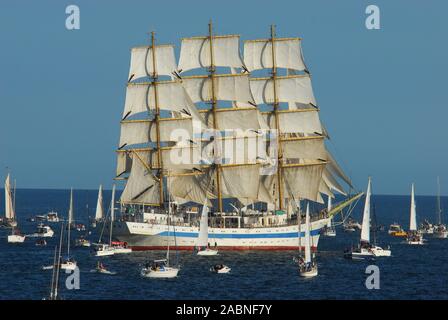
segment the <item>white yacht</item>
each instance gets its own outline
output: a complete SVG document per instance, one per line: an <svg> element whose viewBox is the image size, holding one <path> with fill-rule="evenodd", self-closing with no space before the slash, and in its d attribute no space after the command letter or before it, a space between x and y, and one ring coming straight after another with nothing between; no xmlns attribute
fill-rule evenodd
<svg viewBox="0 0 448 320"><path fill-rule="evenodd" d="M205 201L202 208L202 209L199 232L198 234L197 245L198 252L197 253L198 256L213 256L218 254L218 250L213 250L209 248L208 233L208 212L207 201Z"/></svg>
<svg viewBox="0 0 448 320"><path fill-rule="evenodd" d="M305 231L305 254L304 258L299 257L298 261L299 269L299 275L302 277L314 277L318 275L318 269L316 261L315 256L311 254L311 234L310 236L311 229L309 208L309 204L307 204L306 214Z"/></svg>
<svg viewBox="0 0 448 320"><path fill-rule="evenodd" d="M329 217L328 220L326 227L323 230L323 235L329 237L335 237L336 235L336 231L335 227L332 222L332 217ZM328 195L327 210L327 212L330 212L332 208L332 199L330 195Z"/></svg>
<svg viewBox="0 0 448 320"><path fill-rule="evenodd" d="M160 260L156 260L151 264L147 264L141 271L141 275L145 277L152 278L172 278L176 277L179 271L179 269L178 268L170 267L168 265L168 260L166 259L162 259Z"/></svg>
<svg viewBox="0 0 448 320"><path fill-rule="evenodd" d="M422 245L424 241L422 236L417 230L416 206L415 202L414 185L415 184L412 184L411 197L410 219L410 226L409 230L407 234L407 243L413 245Z"/></svg>
<svg viewBox="0 0 448 320"><path fill-rule="evenodd" d="M390 256L392 252L388 249L384 249L376 245L370 243L370 213L371 191L371 179L369 176L365 203L363 215L363 219L362 223L361 232L360 242L357 247L352 248L344 253L345 258L357 259L363 259L381 256Z"/></svg>
<svg viewBox="0 0 448 320"><path fill-rule="evenodd" d="M44 238L48 237L52 237L54 236L54 232L51 228L51 227L42 223L40 223L37 225L37 229L35 233L27 236L30 237L44 237Z"/></svg>
<svg viewBox="0 0 448 320"><path fill-rule="evenodd" d="M55 223L60 222L60 218L58 217L58 213L54 211L51 211L47 213L46 218L47 222L51 222Z"/></svg>
<svg viewBox="0 0 448 320"><path fill-rule="evenodd" d="M19 230L14 228L12 230L12 234L10 235L8 235L7 239L8 243L23 243L25 240L26 236L21 234Z"/></svg>

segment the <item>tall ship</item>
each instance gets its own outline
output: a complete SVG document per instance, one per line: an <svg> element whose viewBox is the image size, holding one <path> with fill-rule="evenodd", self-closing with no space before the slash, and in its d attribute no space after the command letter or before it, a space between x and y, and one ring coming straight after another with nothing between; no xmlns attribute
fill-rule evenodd
<svg viewBox="0 0 448 320"><path fill-rule="evenodd" d="M156 45L155 34L151 33L151 45L132 48L130 66L117 158L116 180L123 180L125 184L120 200L120 217L113 224L115 238L126 243L134 250L152 250L165 249L168 244L179 249L191 250L197 245L202 205L209 207L208 236L209 246L225 250L288 250L300 248L305 236L305 213L300 209L308 203L315 211L311 218L311 243L317 248L321 228L325 227L335 214L359 201L362 193L349 196L344 190L352 187L351 182L326 148L325 141L329 137L319 118L319 109L312 90L311 75L304 62L300 38L277 38L275 32L275 26L271 26L270 38L245 41L242 56L240 52L240 37L236 35L215 35L210 21L207 35L182 39L178 64L173 45ZM343 200L335 204L330 211L323 209L323 195L334 199L336 193L343 195Z"/></svg>

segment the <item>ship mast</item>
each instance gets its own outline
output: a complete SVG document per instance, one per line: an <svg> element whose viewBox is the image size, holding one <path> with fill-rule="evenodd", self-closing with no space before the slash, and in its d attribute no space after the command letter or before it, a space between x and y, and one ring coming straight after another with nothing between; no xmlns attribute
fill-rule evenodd
<svg viewBox="0 0 448 320"><path fill-rule="evenodd" d="M160 112L158 102L158 95L157 88L158 78L156 66L156 58L155 35L154 30L151 34L151 46L152 56L153 72L151 76L152 80L151 84L154 89L155 116L156 132L156 143L158 164L158 168L159 176L158 174L159 182L159 203L162 208L164 204L163 187L163 162L161 153L160 136L160 123L159 125Z"/></svg>
<svg viewBox="0 0 448 320"><path fill-rule="evenodd" d="M273 104L275 120L275 124L277 132L277 141L278 145L277 156L277 171L278 193L278 206L279 210L283 210L283 198L282 175L282 158L281 137L278 112L279 106L277 91L277 85L276 81L277 75L276 61L275 50L275 26L271 24L271 37L272 63L272 69L271 73L273 84L274 103Z"/></svg>
<svg viewBox="0 0 448 320"><path fill-rule="evenodd" d="M209 77L211 81L211 90L212 95L211 99L213 118L213 127L216 135L217 125L217 113L216 115L217 104L214 80L215 76L216 69L214 64L213 45L213 35L212 22L211 19L208 26L209 28L209 34L210 56L210 60ZM221 188L221 184L220 179L221 181L220 173L221 167L220 163L216 163L216 179L218 199L218 208L219 212L223 212L222 197ZM214 136L214 142L218 141L216 136Z"/></svg>

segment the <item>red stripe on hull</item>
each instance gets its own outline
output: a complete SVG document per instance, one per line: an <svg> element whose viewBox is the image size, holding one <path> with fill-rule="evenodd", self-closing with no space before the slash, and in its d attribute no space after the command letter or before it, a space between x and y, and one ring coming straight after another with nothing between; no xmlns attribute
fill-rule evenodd
<svg viewBox="0 0 448 320"><path fill-rule="evenodd" d="M227 251L245 251L249 250L258 251L277 251L296 250L300 250L298 249L304 250L304 247L294 246L296 247L286 246L221 246L217 247L209 247L212 249ZM166 250L167 246L129 246L134 251L139 251L160 250ZM183 246L175 248L173 246L172 249L177 250L193 251L195 247L191 246ZM317 251L317 247L311 247L312 251Z"/></svg>

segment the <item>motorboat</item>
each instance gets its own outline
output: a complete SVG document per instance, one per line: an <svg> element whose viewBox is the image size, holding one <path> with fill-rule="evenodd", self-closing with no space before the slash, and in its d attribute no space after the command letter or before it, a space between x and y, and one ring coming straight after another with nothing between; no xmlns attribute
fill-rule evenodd
<svg viewBox="0 0 448 320"><path fill-rule="evenodd" d="M227 273L231 271L231 268L223 264L216 264L210 268L210 271L216 273Z"/></svg>
<svg viewBox="0 0 448 320"><path fill-rule="evenodd" d="M8 243L23 243L25 240L26 236L21 234L19 229L13 229L13 231L11 235L8 235L7 239Z"/></svg>
<svg viewBox="0 0 448 320"><path fill-rule="evenodd" d="M60 222L60 218L58 217L58 213L54 211L51 211L47 213L46 217L46 221L49 222L55 223Z"/></svg>
<svg viewBox="0 0 448 320"><path fill-rule="evenodd" d="M108 244L102 243L96 243L98 244L94 244L94 254L96 257L109 256L114 255L115 253L115 251L113 247Z"/></svg>
<svg viewBox="0 0 448 320"><path fill-rule="evenodd" d="M405 237L407 234L403 229L398 223L394 223L392 224L391 224L388 231L389 235L396 237Z"/></svg>
<svg viewBox="0 0 448 320"><path fill-rule="evenodd" d="M179 268L176 268L168 266L168 260L166 259L162 259L160 260L156 260L151 264L147 264L141 271L141 275L145 277L152 278L172 278L176 277L179 271Z"/></svg>
<svg viewBox="0 0 448 320"><path fill-rule="evenodd" d="M76 239L75 242L75 246L82 247L89 247L91 246L91 242L83 237Z"/></svg>

